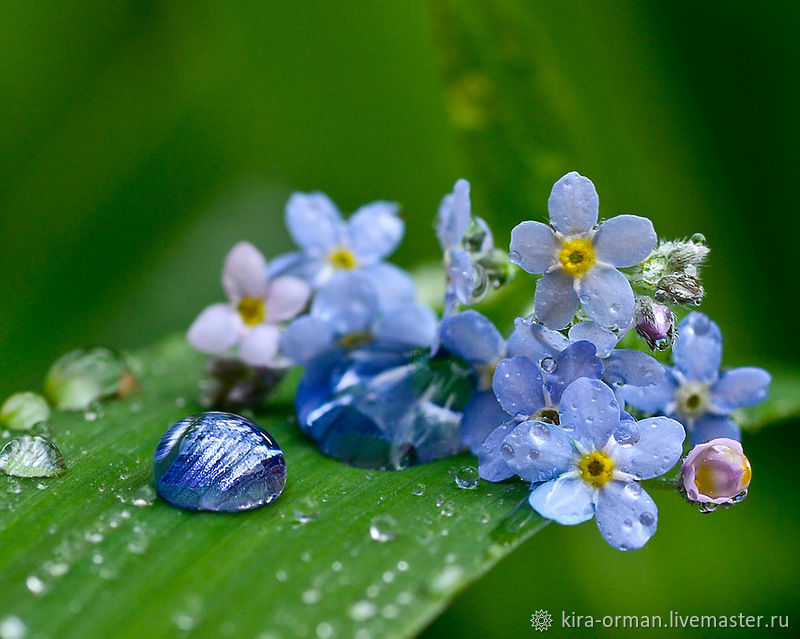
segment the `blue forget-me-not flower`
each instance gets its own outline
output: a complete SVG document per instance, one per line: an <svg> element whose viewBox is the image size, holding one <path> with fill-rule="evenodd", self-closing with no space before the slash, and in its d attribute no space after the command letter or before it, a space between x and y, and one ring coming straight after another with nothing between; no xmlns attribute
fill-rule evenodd
<svg viewBox="0 0 800 639"><path fill-rule="evenodd" d="M685 426L693 445L703 443L717 438L740 439L740 430L728 415L735 409L757 403L767 398L771 376L762 368L744 367L720 372L722 353L722 337L719 327L703 313L692 312L679 325L677 338L673 347L674 364L672 368L664 366L665 375L661 383L645 388L626 386L622 389L623 398L631 405L646 412L665 414L675 418Z"/></svg>
<svg viewBox="0 0 800 639"><path fill-rule="evenodd" d="M365 273L354 271L335 274L315 295L311 307L310 313L294 320L281 337L281 352L296 364L307 365L322 355L340 354L348 350L369 345L389 349L403 349L430 346L433 341L437 325L436 317L431 309L420 304L411 303L383 309L373 281Z"/></svg>
<svg viewBox="0 0 800 639"><path fill-rule="evenodd" d="M513 228L509 258L529 273L544 274L537 284L534 299L535 316L549 328L560 329L568 326L581 304L589 317L603 327L621 329L630 326L634 311L634 296L629 280L617 269L637 265L648 257L656 244L657 238L651 221L640 216L620 215L604 221L595 229L598 218L599 200L593 182L575 172L570 172L555 183L548 201L551 226L536 221L525 221Z"/></svg>
<svg viewBox="0 0 800 639"><path fill-rule="evenodd" d="M657 530L657 508L652 499L642 488L638 481L656 477L670 470L680 459L685 432L679 423L667 417L655 417L636 422L624 415L611 389L599 380L581 377L564 390L561 400L559 425L536 420L525 421L509 432L502 441L501 452L513 472L534 485L529 500L532 507L543 516L565 525L573 525L596 517L598 527L605 540L616 549L629 550L642 547Z"/></svg>
<svg viewBox="0 0 800 639"><path fill-rule="evenodd" d="M345 221L335 204L322 192L294 193L287 202L285 215L288 231L301 251L280 256L271 262L270 273L295 275L304 279L317 289L326 283L337 272L358 271L370 278L375 286L382 304L401 304L413 301L415 294L414 282L405 271L384 261L397 248L403 237L406 226L398 214L399 206L394 202L378 201L362 206Z"/></svg>

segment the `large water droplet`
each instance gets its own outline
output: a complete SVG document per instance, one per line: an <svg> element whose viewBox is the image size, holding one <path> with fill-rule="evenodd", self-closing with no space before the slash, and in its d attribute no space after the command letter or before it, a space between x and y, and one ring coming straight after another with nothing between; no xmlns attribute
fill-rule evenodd
<svg viewBox="0 0 800 639"><path fill-rule="evenodd" d="M174 505L193 510L207 510L225 512L247 510L271 503L282 493L286 478L286 466L283 454L276 441L266 432L249 420L231 413L211 412L185 418L174 425L162 437L155 453L154 471L158 495Z"/></svg>
<svg viewBox="0 0 800 639"><path fill-rule="evenodd" d="M479 482L479 474L477 469L473 466L462 466L457 472L455 476L455 483L461 488L468 489L472 489L476 488Z"/></svg>
<svg viewBox="0 0 800 639"><path fill-rule="evenodd" d="M30 392L21 392L10 396L3 404L0 410L0 427L18 431L25 431L30 430L37 424L48 421L50 414L50 408L43 396Z"/></svg>
<svg viewBox="0 0 800 639"><path fill-rule="evenodd" d="M58 448L49 440L40 436L24 435L8 442L0 452L0 470L9 475L20 477L51 477L63 473L66 469L66 464Z"/></svg>
<svg viewBox="0 0 800 639"><path fill-rule="evenodd" d="M701 233L696 233L691 236L690 240L693 244L700 245L705 245L707 241L705 236Z"/></svg>
<svg viewBox="0 0 800 639"><path fill-rule="evenodd" d="M371 538L375 541L382 543L390 541L396 537L398 532L398 526L397 522L391 515L385 514L375 516L371 521L369 532Z"/></svg>

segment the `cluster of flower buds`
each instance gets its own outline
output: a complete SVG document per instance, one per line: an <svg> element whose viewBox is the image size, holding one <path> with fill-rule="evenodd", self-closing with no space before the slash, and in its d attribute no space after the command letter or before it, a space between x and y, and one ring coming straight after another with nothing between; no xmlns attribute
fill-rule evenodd
<svg viewBox="0 0 800 639"><path fill-rule="evenodd" d="M669 241L662 241L642 265L642 281L654 290L656 298L661 301L681 305L699 305L705 295L705 291L700 281L700 268L707 258L710 251L702 234L696 233L689 240Z"/></svg>

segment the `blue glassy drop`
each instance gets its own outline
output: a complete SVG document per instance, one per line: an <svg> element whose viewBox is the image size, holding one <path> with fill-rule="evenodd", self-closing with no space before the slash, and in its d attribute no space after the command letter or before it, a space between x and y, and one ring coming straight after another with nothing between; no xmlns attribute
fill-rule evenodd
<svg viewBox="0 0 800 639"><path fill-rule="evenodd" d="M207 412L184 418L169 428L159 442L154 459L154 473L157 492L163 499L176 506L192 510L231 512L253 509L270 503L281 495L286 479L286 466L284 456L277 442L265 431L251 421L235 414L220 412Z"/></svg>

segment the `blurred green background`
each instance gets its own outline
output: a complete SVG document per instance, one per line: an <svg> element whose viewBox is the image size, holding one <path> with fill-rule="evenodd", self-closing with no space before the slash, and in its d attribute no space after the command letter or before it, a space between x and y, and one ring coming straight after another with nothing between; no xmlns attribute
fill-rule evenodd
<svg viewBox="0 0 800 639"><path fill-rule="evenodd" d="M648 215L666 238L703 232L712 248L704 307L726 334L725 364L791 368L798 363L790 304L796 292L800 191L797 187L800 97L800 4L740 2L524 2L520 0L237 2L100 1L36 2L5 0L0 6L0 394L39 386L49 363L68 348L97 343L131 349L185 328L201 308L222 296L219 278L222 259L235 240L250 239L270 256L290 247L281 218L290 191L323 189L346 211L377 198L401 201L409 235L396 260L409 267L439 256L431 225L440 198L461 175L473 183L473 209L490 222L502 247L518 220L544 218L550 186L572 168L594 179L601 197L601 217L625 212ZM797 424L786 423L744 440L755 470L753 495L737 509L703 517L668 495L659 495L660 532L644 550L626 555L606 546L591 523L572 528L549 526L464 594L429 630L429 637L527 637L530 615L539 608L588 614L780 614L799 622L796 476ZM624 630L576 630L598 636L624 636ZM699 631L669 630L654 636L699 636Z"/></svg>

